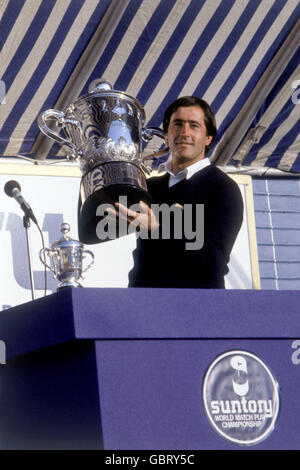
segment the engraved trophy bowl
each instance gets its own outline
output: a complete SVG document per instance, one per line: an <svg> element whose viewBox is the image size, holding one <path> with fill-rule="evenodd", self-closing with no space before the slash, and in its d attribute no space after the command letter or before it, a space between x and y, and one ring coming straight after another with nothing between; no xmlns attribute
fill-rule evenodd
<svg viewBox="0 0 300 470"><path fill-rule="evenodd" d="M54 278L60 281L57 290L60 290L67 287L82 287L78 281L82 278L82 274L88 270L94 264L94 254L90 251L84 249L84 246L81 242L71 239L68 234L70 230L70 225L66 223L62 223L60 229L63 235L58 241L53 243L50 248L44 248L40 250L39 257L42 263L54 274ZM46 256L48 256L50 260L51 266L46 263ZM83 265L88 257L90 258L85 267Z"/></svg>
<svg viewBox="0 0 300 470"><path fill-rule="evenodd" d="M164 139L164 132L160 129L145 126L145 112L140 102L128 94L120 91L113 90L111 85L104 79L99 79L91 83L88 94L84 95L68 106L65 112L51 109L45 111L38 117L38 124L41 131L49 137L62 145L67 145L70 150L68 158L72 160L78 160L82 175L80 187L78 207L78 225L79 241L88 244L98 243L109 240L104 238L99 239L96 232L96 226L100 219L95 213L100 204L112 204L119 202L120 196L126 196L128 207L141 201L151 204L152 200L147 190L146 173L150 172L146 160L163 155L169 151L166 143L164 148L147 156L143 156L142 142L148 142L155 136ZM48 127L47 121L54 120L64 130L65 137ZM116 230L116 237L124 235L120 231Z"/></svg>

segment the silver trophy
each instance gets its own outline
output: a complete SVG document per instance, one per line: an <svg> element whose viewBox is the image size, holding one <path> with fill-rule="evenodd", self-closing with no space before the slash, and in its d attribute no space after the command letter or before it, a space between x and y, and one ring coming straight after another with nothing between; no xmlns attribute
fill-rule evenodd
<svg viewBox="0 0 300 470"><path fill-rule="evenodd" d="M39 257L42 263L54 273L54 277L60 281L57 290L67 287L81 287L81 285L78 281L82 278L82 274L90 268L94 262L94 256L92 252L84 249L84 245L78 241L71 239L68 234L70 230L70 225L66 223L62 223L60 228L63 235L59 241L53 243L50 248L44 248L40 250ZM86 267L83 267L84 261L88 256L90 259ZM46 263L46 255L50 258L51 266Z"/></svg>
<svg viewBox="0 0 300 470"><path fill-rule="evenodd" d="M126 196L128 206L141 201L151 204L152 200L147 190L146 175L149 171L147 160L160 156L168 152L168 148L165 144L163 149L146 156L142 156L142 141L148 142L155 136L165 139L163 130L151 127L145 128L145 112L139 101L126 93L114 90L107 81L100 79L93 82L89 88L89 93L84 95L68 106L65 112L50 109L42 113L38 119L38 125L42 132L62 145L67 145L71 151L67 157L71 160L78 160L83 175L81 180L78 209L78 231L80 241L89 244L98 243L105 240L99 240L96 233L96 226L99 220L96 215L97 207L102 203L113 204L119 201L120 196ZM54 119L64 132L65 138L47 126L47 121ZM116 230L117 236L124 235Z"/></svg>

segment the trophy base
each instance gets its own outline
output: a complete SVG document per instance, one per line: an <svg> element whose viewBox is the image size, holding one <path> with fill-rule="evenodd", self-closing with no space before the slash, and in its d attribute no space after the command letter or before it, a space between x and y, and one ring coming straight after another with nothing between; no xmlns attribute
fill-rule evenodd
<svg viewBox="0 0 300 470"><path fill-rule="evenodd" d="M57 288L56 290L59 291L67 288L74 287L82 287L82 286L79 282L73 281L65 281L61 283L60 283Z"/></svg>
<svg viewBox="0 0 300 470"><path fill-rule="evenodd" d="M142 201L149 205L153 202L152 198L147 191L146 178L144 172L136 165L129 162L118 161L116 162L107 162L95 168L82 177L80 189L78 208L78 232L79 240L85 244L97 244L101 243L128 235L128 229L129 223L122 221L112 219L108 220L105 209L112 206L117 202L129 207Z"/></svg>

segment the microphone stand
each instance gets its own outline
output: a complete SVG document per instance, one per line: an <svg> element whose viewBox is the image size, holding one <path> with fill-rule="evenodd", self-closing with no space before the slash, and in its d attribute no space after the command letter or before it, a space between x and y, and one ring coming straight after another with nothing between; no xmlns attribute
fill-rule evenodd
<svg viewBox="0 0 300 470"><path fill-rule="evenodd" d="M30 222L30 218L28 215L24 215L23 218L23 225L25 229L26 233L27 251L28 255L29 269L31 288L31 290L32 300L34 300L35 299L34 284L33 272L32 267L31 243L30 238L29 229L31 225Z"/></svg>

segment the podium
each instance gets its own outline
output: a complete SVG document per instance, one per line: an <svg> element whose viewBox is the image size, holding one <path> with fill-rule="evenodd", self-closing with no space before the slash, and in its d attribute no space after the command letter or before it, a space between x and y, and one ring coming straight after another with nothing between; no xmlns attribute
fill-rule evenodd
<svg viewBox="0 0 300 470"><path fill-rule="evenodd" d="M4 311L0 312L0 338L6 344L6 364L0 366L0 449L107 449L111 450L174 449L196 450L201 449L300 449L300 415L299 411L300 367L297 351L300 345L300 291L275 291L123 288L67 289ZM208 367L220 355L230 350L247 351L260 358L272 372L279 386L280 408L274 429L267 438L255 445L245 446L229 441L217 432L210 423L203 402L203 383Z"/></svg>

